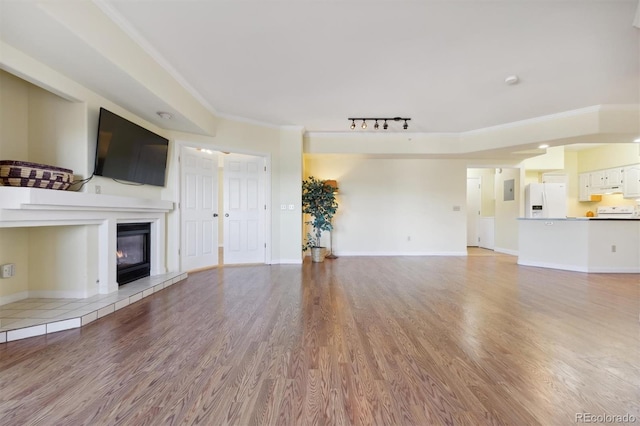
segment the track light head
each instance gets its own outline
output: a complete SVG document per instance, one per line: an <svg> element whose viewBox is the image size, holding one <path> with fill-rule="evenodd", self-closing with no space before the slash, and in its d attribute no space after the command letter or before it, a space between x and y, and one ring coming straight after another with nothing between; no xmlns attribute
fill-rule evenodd
<svg viewBox="0 0 640 426"><path fill-rule="evenodd" d="M367 121L371 120L375 122L373 128L377 131L380 127L380 121L384 121L382 126L384 130L387 130L389 126L388 121L395 121L397 122L404 121L403 129L408 129L408 121L412 119L408 117L401 117L397 116L395 117L350 117L347 119L351 121L350 127L353 131L356 127L356 121L362 121L361 126L360 126L363 130L367 129Z"/></svg>

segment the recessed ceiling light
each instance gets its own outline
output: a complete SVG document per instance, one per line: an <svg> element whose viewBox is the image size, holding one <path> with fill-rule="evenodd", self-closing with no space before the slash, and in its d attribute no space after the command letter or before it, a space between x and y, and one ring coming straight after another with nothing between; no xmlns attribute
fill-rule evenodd
<svg viewBox="0 0 640 426"><path fill-rule="evenodd" d="M640 143L640 137L633 140L635 141L632 142L639 143Z"/></svg>
<svg viewBox="0 0 640 426"><path fill-rule="evenodd" d="M157 114L159 116L163 119L168 120L172 119L173 115L167 112L158 111Z"/></svg>
<svg viewBox="0 0 640 426"><path fill-rule="evenodd" d="M505 83L509 85L513 85L518 83L519 81L519 77L516 75L510 75L505 78Z"/></svg>
<svg viewBox="0 0 640 426"><path fill-rule="evenodd" d="M542 149L550 148L549 147L549 145L547 144L542 144L537 148Z"/></svg>

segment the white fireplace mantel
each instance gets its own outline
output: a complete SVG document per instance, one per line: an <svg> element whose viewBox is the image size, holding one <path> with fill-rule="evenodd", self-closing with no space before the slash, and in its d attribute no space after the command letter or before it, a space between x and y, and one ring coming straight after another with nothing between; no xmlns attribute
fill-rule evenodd
<svg viewBox="0 0 640 426"><path fill-rule="evenodd" d="M151 223L151 276L166 273L165 259L166 255L166 214L174 209L174 203L170 201L85 193L44 189L0 186L0 228L52 226L67 226L98 225L98 293L105 294L113 292L119 288L116 279L116 236L118 223L147 222Z"/></svg>
<svg viewBox="0 0 640 426"><path fill-rule="evenodd" d="M65 225L75 222L80 224L112 216L119 213L166 213L174 209L174 203L170 201L85 193L34 188L10 187L0 186L0 227L45 226Z"/></svg>

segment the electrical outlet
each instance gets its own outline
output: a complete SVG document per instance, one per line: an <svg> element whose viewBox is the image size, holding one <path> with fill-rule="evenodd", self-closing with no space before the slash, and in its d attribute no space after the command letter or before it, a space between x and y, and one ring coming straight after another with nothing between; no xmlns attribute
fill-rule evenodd
<svg viewBox="0 0 640 426"><path fill-rule="evenodd" d="M614 253L615 253L617 249L616 246L617 245L612 245L611 248L611 252Z"/></svg>
<svg viewBox="0 0 640 426"><path fill-rule="evenodd" d="M290 209L288 210L293 210L295 209L295 205L293 204L289 204L288 208Z"/></svg>
<svg viewBox="0 0 640 426"><path fill-rule="evenodd" d="M0 266L0 278L9 278L15 275L15 264L5 264Z"/></svg>

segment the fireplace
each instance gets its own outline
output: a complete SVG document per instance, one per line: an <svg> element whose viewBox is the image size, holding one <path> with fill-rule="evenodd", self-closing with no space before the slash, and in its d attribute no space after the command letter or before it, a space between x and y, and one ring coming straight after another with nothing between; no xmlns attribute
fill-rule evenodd
<svg viewBox="0 0 640 426"><path fill-rule="evenodd" d="M117 281L119 286L150 275L150 223L133 223L129 224L117 224L117 249L116 253L117 261Z"/></svg>

